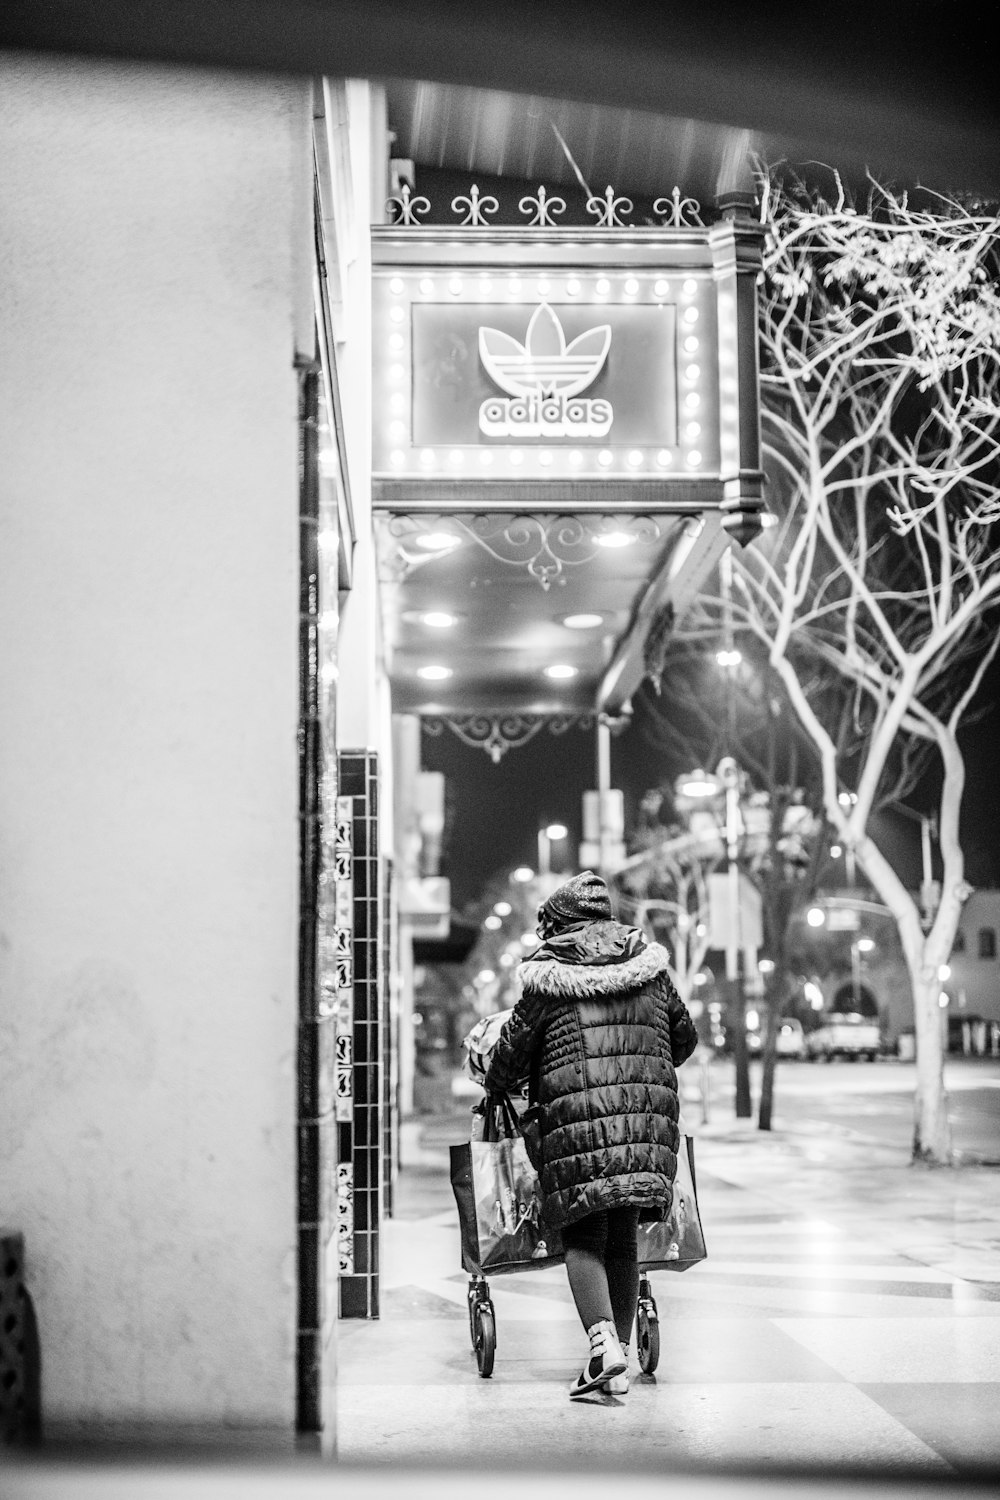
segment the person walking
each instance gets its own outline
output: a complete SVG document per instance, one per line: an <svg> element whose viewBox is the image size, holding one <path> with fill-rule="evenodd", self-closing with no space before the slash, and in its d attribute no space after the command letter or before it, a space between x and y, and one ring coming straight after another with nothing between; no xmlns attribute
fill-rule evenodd
<svg viewBox="0 0 1000 1500"><path fill-rule="evenodd" d="M560 886L538 909L540 946L520 967L521 996L498 1036L483 1083L488 1092L512 1091L531 1074L540 1109L541 1149L539 1171L546 1226L561 1230L570 1289L590 1344L590 1354L569 1393L575 1399L602 1388L618 1395L628 1391L628 1360L638 1295L637 1227L640 1219L662 1219L669 1209L680 1141L676 1067L692 1054L698 1040L695 1027L669 976L667 951L636 929L614 921L608 886L589 869Z"/></svg>

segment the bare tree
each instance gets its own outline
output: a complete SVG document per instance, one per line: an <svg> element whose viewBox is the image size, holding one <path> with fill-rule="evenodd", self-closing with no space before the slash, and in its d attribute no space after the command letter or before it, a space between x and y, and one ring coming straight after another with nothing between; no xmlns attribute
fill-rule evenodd
<svg viewBox="0 0 1000 1500"><path fill-rule="evenodd" d="M1000 643L994 612L1000 600L1000 493L998 487L1000 312L997 215L925 194L919 207L877 185L862 207L849 202L836 177L829 197L764 173L760 209L768 231L760 318L766 454L779 524L732 562L732 588L702 599L694 627L743 630L760 642L820 760L823 811L833 833L854 857L896 920L913 988L917 1049L914 1160L950 1160L938 974L951 949L967 887L958 829L965 770L957 733ZM939 904L929 921L869 831L870 816L915 751L933 757L942 775L938 821L942 878ZM856 733L849 753L839 746L817 680L851 695Z"/></svg>
<svg viewBox="0 0 1000 1500"><path fill-rule="evenodd" d="M766 973L745 976L738 994L727 993L727 1017L735 1048L737 1117L749 1117L752 1111L747 1053L743 1041L745 990L754 988L764 1016L761 1083L758 1122L763 1131L772 1128L778 1029L794 988L787 947L792 916L811 896L828 847L822 818L818 814L820 784L818 756L808 736L789 716L786 695L758 647L736 661L726 630L727 665L719 667L706 647L719 644L716 620L703 617L687 624L668 646L643 700L639 721L646 735L661 749L674 771L714 766L724 754L733 756L743 772L743 832L738 848L740 866L760 893ZM626 889L641 891L647 905L663 907L669 920L671 901L649 901L678 892L685 867L697 869L703 894L698 926L704 934L698 964L703 961L709 940L708 875L726 864L726 847L718 826L714 838L678 833L683 808L672 831L649 829L641 843L649 844L649 854L637 853L615 880ZM831 705L840 715L839 743L849 744L853 722L849 704ZM810 686L813 694L825 689L820 680ZM671 799L668 790L657 794L662 802ZM683 933L674 940L683 948Z"/></svg>

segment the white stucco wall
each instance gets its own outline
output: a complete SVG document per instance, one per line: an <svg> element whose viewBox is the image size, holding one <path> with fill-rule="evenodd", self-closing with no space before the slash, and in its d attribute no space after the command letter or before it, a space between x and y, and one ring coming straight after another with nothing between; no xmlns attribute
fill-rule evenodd
<svg viewBox="0 0 1000 1500"><path fill-rule="evenodd" d="M42 1343L48 1430L174 1423L292 1426L295 1389L295 1096L297 861L297 482L295 349L309 318L309 95L306 83L0 55L0 1220L23 1230Z"/></svg>

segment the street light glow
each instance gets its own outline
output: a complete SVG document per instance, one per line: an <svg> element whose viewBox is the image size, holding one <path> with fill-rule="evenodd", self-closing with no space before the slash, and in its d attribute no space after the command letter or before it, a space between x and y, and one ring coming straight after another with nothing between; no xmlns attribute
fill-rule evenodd
<svg viewBox="0 0 1000 1500"><path fill-rule="evenodd" d="M486 917L484 924L485 928L492 931L500 930L502 923L502 919L494 913Z"/></svg>
<svg viewBox="0 0 1000 1500"><path fill-rule="evenodd" d="M519 883L526 883L530 881L534 878L534 869L523 865L518 867L512 872L511 879Z"/></svg>
<svg viewBox="0 0 1000 1500"><path fill-rule="evenodd" d="M501 918L510 915L512 910L510 903L503 901L497 901L493 907L493 912Z"/></svg>
<svg viewBox="0 0 1000 1500"><path fill-rule="evenodd" d="M811 927L816 928L822 927L825 923L825 913L822 908L814 906L810 908L807 914L807 922Z"/></svg>
<svg viewBox="0 0 1000 1500"><path fill-rule="evenodd" d="M545 836L553 841L561 840L567 837L569 831L567 827L559 823L552 823L544 829Z"/></svg>
<svg viewBox="0 0 1000 1500"><path fill-rule="evenodd" d="M857 940L857 948L859 952L864 953L872 951L876 946L874 940L869 937L862 937ZM947 975L940 975L943 979Z"/></svg>
<svg viewBox="0 0 1000 1500"><path fill-rule="evenodd" d="M681 779L677 785L677 789L682 795L696 798L717 795L721 788L717 778L702 770L698 769Z"/></svg>
<svg viewBox="0 0 1000 1500"><path fill-rule="evenodd" d="M723 667L730 668L740 665L742 659L742 655L737 649L725 649L717 652L716 656L717 664Z"/></svg>

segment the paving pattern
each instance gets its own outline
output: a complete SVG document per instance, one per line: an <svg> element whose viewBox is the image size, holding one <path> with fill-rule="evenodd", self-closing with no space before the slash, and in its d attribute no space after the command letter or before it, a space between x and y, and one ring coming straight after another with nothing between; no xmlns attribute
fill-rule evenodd
<svg viewBox="0 0 1000 1500"><path fill-rule="evenodd" d="M421 1150L400 1182L399 1213L383 1234L382 1319L338 1325L338 1455L349 1465L457 1464L730 1472L947 1478L1000 1476L1000 1173L986 1168L934 1173L908 1167L897 1153L813 1131L777 1132L769 1138L731 1127L704 1132L697 1145L700 1200L710 1259L685 1273L655 1272L651 1278L660 1316L662 1354L654 1377L634 1373L629 1395L569 1402L568 1387L584 1357L584 1341L561 1267L491 1280L498 1334L494 1374L481 1380L470 1350L457 1225L439 1139Z"/></svg>

